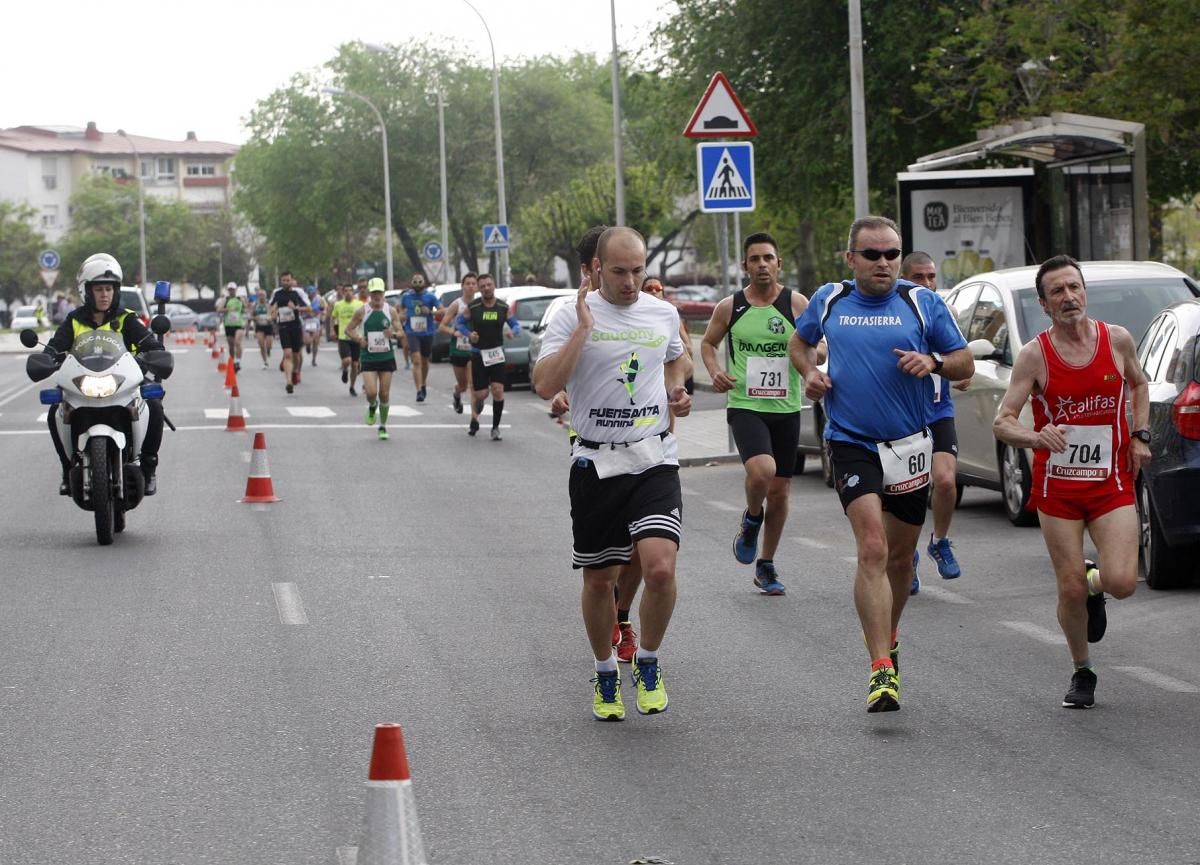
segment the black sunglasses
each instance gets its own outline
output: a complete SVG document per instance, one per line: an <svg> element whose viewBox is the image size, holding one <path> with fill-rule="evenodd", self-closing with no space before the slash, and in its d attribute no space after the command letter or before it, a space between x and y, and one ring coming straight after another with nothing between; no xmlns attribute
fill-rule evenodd
<svg viewBox="0 0 1200 865"><path fill-rule="evenodd" d="M850 250L852 253L860 255L870 261L877 261L882 257L889 261L893 261L899 257L903 252L897 248L892 248L885 250L880 250L872 248L859 250Z"/></svg>

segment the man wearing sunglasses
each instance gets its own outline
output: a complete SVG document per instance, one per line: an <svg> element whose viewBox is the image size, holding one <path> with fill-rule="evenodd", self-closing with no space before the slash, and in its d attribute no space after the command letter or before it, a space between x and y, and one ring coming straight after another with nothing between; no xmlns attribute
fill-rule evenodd
<svg viewBox="0 0 1200 865"><path fill-rule="evenodd" d="M931 373L955 381L973 376L975 364L950 310L934 291L898 278L901 252L898 227L891 219L869 215L855 220L850 229L846 261L855 279L821 286L814 294L806 311L797 319L790 352L805 381L805 394L811 399L823 399L836 488L858 544L854 599L872 664L867 701L868 713L899 710L898 624L911 587L914 554L925 517L932 471L932 437L927 425ZM828 373L817 369L817 345L824 336L828 349Z"/></svg>

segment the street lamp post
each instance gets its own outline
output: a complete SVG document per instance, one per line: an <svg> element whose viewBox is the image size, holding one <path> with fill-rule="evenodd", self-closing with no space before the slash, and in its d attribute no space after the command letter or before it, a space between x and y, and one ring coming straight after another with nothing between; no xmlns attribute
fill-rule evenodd
<svg viewBox="0 0 1200 865"><path fill-rule="evenodd" d="M223 244L217 240L209 244L209 248L218 248L218 284L216 294L219 298L220 292L224 290L223 269Z"/></svg>
<svg viewBox="0 0 1200 865"><path fill-rule="evenodd" d="M624 180L623 169L622 115L620 97L620 71L615 10L615 0L610 0L612 31L612 82L614 161L615 165L615 194L616 226L622 226L626 224Z"/></svg>
<svg viewBox="0 0 1200 865"><path fill-rule="evenodd" d="M139 290L144 291L144 287L147 280L146 263L145 221L143 177L140 153L133 141L124 129L119 129L117 134L128 142L135 156L135 169L137 174L138 188L140 269L139 274Z"/></svg>
<svg viewBox="0 0 1200 865"><path fill-rule="evenodd" d="M500 224L507 224L503 154L503 142L499 95L498 71L492 35L485 19L476 7L468 0L463 0L479 18L484 27L488 37L492 60L492 76L497 178L499 218ZM500 252L501 270L501 285L506 286L510 282L508 249Z"/></svg>
<svg viewBox="0 0 1200 865"><path fill-rule="evenodd" d="M442 256L444 277L445 282L450 282L449 259L450 249L448 239L448 193L445 136L445 93L440 84L436 93L438 113L440 166L440 207Z"/></svg>
<svg viewBox="0 0 1200 865"><path fill-rule="evenodd" d="M384 209L385 221L386 265L387 287L390 291L394 286L393 271L393 236L391 216L390 179L387 130L382 115L373 102L361 94L335 87L323 88L324 93L336 96L344 96L356 99L367 105L374 114L378 122L382 138L384 191L385 205Z"/></svg>

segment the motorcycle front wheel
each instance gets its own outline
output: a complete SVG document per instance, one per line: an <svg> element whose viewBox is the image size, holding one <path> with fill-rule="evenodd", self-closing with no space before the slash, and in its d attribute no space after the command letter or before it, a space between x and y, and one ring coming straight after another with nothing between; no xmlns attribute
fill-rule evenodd
<svg viewBox="0 0 1200 865"><path fill-rule="evenodd" d="M91 495L98 544L103 545L112 545L114 538L114 512L115 504L113 495L107 439L99 436L88 441L89 452Z"/></svg>

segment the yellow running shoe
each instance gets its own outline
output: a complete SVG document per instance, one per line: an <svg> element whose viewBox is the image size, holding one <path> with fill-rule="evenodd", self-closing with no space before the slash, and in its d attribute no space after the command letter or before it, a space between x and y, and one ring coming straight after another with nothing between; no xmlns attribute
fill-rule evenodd
<svg viewBox="0 0 1200 865"><path fill-rule="evenodd" d="M893 667L888 666L873 672L869 681L869 691L866 710L870 713L896 711L900 710L899 695L899 683Z"/></svg>
<svg viewBox="0 0 1200 865"><path fill-rule="evenodd" d="M610 672L597 672L592 681L594 683L593 714L597 720L606 721L622 721L625 715L625 710L621 696L619 671L615 670Z"/></svg>
<svg viewBox="0 0 1200 865"><path fill-rule="evenodd" d="M645 715L664 712L668 706L668 699L660 667L657 658L639 658L635 657L632 666L633 679L636 686L636 704L638 712Z"/></svg>

